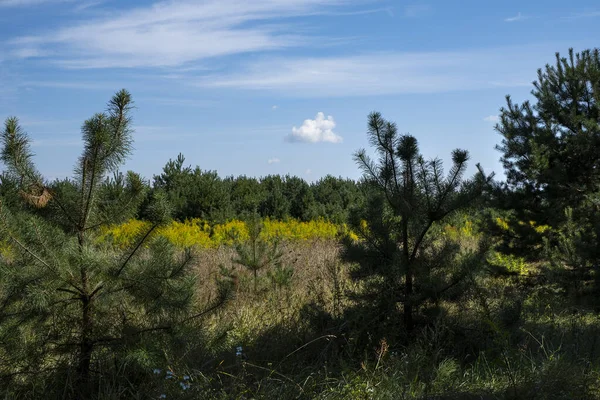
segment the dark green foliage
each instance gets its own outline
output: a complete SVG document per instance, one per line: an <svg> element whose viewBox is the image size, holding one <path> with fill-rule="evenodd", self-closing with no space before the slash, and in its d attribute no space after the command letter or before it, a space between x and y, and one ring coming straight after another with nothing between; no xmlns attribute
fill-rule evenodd
<svg viewBox="0 0 600 400"><path fill-rule="evenodd" d="M275 219L282 220L288 217L290 213L290 197L286 196L285 189L287 186L287 182L278 175L270 175L261 179L260 184L266 195L260 206L260 215L269 216Z"/></svg>
<svg viewBox="0 0 600 400"><path fill-rule="evenodd" d="M453 165L448 174L444 174L440 159L425 161L419 153L417 141L411 135L398 135L396 125L383 119L379 113L372 113L369 117L369 138L377 153L378 161L372 161L363 149L354 156L363 170L367 200L364 208L355 210L351 217L351 227L361 240L357 242L346 240L344 258L359 265L353 273L354 278L365 282L364 303L375 309L373 318L378 319L380 323L394 319L398 304L403 305L403 319L406 330L410 332L414 326L413 314L426 303L436 303L444 296L450 295L481 262L482 254L478 251L461 254L458 244L432 233L432 227L442 222L457 211L466 208L482 194L491 177L484 174L481 170L470 180L464 180L463 176L467 165L468 153L463 150L455 150L452 155Z"/></svg>
<svg viewBox="0 0 600 400"><path fill-rule="evenodd" d="M555 234L571 219L580 227L580 237L575 245L578 251L586 253L589 261L580 266L596 265L600 257L598 242L600 227L600 106L600 52L596 49L576 54L571 50L567 59L556 55L556 64L539 70L532 94L536 100L533 104L527 101L520 105L507 98L507 106L501 110L500 122L495 129L503 136L502 144L497 147L503 154L502 159L507 177L506 185L498 191L502 208L511 210L511 235L504 235L506 251L519 252L532 258L537 254L545 236L553 246L558 239ZM546 235L538 235L531 227L528 221L533 221L538 225L548 225L555 229ZM564 212L566 208L572 209L568 218Z"/></svg>
<svg viewBox="0 0 600 400"><path fill-rule="evenodd" d="M244 218L247 214L258 213L261 217L282 220L290 218L306 221L321 218L337 223L346 223L350 208L360 206L363 200L361 191L355 181L328 176L312 184L296 176L269 175L259 179L246 176L219 178L215 171L203 171L198 167L184 166L185 158L180 154L176 160L171 160L165 165L161 174L154 177L153 191L164 191L173 205L175 218L182 221L186 219L200 218L215 222Z"/></svg>
<svg viewBox="0 0 600 400"><path fill-rule="evenodd" d="M260 205L264 202L267 196L263 187L258 180L258 179L245 176L240 176L236 178L230 177L227 180L231 197L231 203L233 210L235 216L251 214L256 212L260 209Z"/></svg>
<svg viewBox="0 0 600 400"><path fill-rule="evenodd" d="M316 182L313 186L315 214L321 216L327 216L334 222L339 223L343 223L347 221L349 215L349 211L353 208L358 208L363 206L362 202L364 198L358 185L353 181L348 179L338 178L329 175Z"/></svg>
<svg viewBox="0 0 600 400"><path fill-rule="evenodd" d="M117 93L109 103L107 112L96 115L82 125L84 149L75 170L75 179L46 184L32 163L28 136L19 128L17 119L9 119L2 135L2 159L8 168L8 175L29 207L9 207L13 204L0 199L0 232L10 249L0 260L0 376L20 382L21 378L35 371L43 376L59 369L71 370L77 398L87 398L93 391L94 371L134 360L148 361L161 356L151 337L171 331L182 322L190 319L189 311L192 305L194 278L189 272L191 252L179 253L164 239L150 237L153 230L169 220L170 209L161 193L157 194L148 211L152 224L149 230L138 233L138 238L130 248L119 251L98 240L99 227L119 222L135 213L146 188L139 176L131 172L124 176L116 171L131 151L130 112L132 105L130 94L124 90ZM108 173L115 173L112 179L104 178Z"/></svg>
<svg viewBox="0 0 600 400"><path fill-rule="evenodd" d="M314 197L313 190L315 186L310 186L307 182L300 178L287 175L285 179L285 191L286 195L290 200L290 207L289 216L296 219L307 221L318 217L329 218L329 216L322 214L318 214L318 210L314 208L316 204Z"/></svg>
<svg viewBox="0 0 600 400"><path fill-rule="evenodd" d="M215 171L203 171L198 167L184 166L185 159L183 155L179 154L176 160L170 160L163 169L163 173L154 177L154 189L166 192L169 200L173 205L175 218L182 220L189 218L201 218L210 220L221 221L225 219L229 213L229 201L230 195L226 187Z"/></svg>
<svg viewBox="0 0 600 400"><path fill-rule="evenodd" d="M233 261L249 270L253 274L254 292L257 292L258 284L258 274L261 270L279 265L281 269L280 260L283 254L279 247L279 242L276 240L268 240L262 237L261 234L263 228L263 224L258 214L254 214L245 220L248 231L248 241L236 240L235 249L237 254Z"/></svg>

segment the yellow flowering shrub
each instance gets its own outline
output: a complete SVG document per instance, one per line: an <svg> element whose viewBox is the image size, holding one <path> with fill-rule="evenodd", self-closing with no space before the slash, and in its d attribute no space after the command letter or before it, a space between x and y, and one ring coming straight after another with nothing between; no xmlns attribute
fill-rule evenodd
<svg viewBox="0 0 600 400"><path fill-rule="evenodd" d="M452 240L457 241L462 238L473 238L477 237L478 233L475 228L472 221L468 218L464 218L463 220L456 224L447 224L443 226L443 235Z"/></svg>
<svg viewBox="0 0 600 400"><path fill-rule="evenodd" d="M205 248L215 247L210 235L211 229L209 224L203 221L196 219L183 222L174 221L170 224L164 227L158 229L157 234L166 238L177 247L184 248L197 246Z"/></svg>
<svg viewBox="0 0 600 400"><path fill-rule="evenodd" d="M528 264L524 258L508 254L503 254L495 251L490 254L488 258L488 262L492 265L506 269L509 272L519 274L524 274L528 273L530 269Z"/></svg>
<svg viewBox="0 0 600 400"><path fill-rule="evenodd" d="M537 233L542 234L551 229L551 227L547 225L539 225L534 221L530 220L528 223ZM496 222L497 226L506 231L510 230L509 222L505 219L498 217L497 219L496 217ZM526 222L522 221L518 221L518 224L522 226L526 226L527 224Z"/></svg>
<svg viewBox="0 0 600 400"><path fill-rule="evenodd" d="M499 227L503 230L509 230L509 228L508 221L502 218L498 217L496 219L496 223L498 227Z"/></svg>
<svg viewBox="0 0 600 400"><path fill-rule="evenodd" d="M535 221L529 221L530 226L534 228L534 229L537 233L541 234L551 229L549 225L537 225Z"/></svg>
<svg viewBox="0 0 600 400"><path fill-rule="evenodd" d="M193 219L183 222L173 221L169 225L160 228L154 233L164 237L177 246L182 248L197 246L203 248L214 248L224 245L232 245L235 239L245 241L248 237L248 231L244 221L235 220L222 224L211 225L207 222L199 219ZM321 219L305 222L295 220L281 221L265 219L261 236L268 241L276 239L292 241L330 240L346 234L357 237L351 233L346 225L337 225ZM149 229L150 223L137 220L131 220L123 224L107 227L102 231L101 240L110 240L115 246L124 247L132 244L138 234L144 229Z"/></svg>
<svg viewBox="0 0 600 400"><path fill-rule="evenodd" d="M298 240L335 239L340 232L339 226L321 219L306 222L302 222L294 220L284 221L278 221L267 219L264 222L264 228L262 232L263 237L268 240L278 238L285 240Z"/></svg>
<svg viewBox="0 0 600 400"><path fill-rule="evenodd" d="M248 230L244 221L234 220L223 224L218 224L213 227L213 231L212 240L218 244L229 245L233 244L234 240L237 239L243 241L247 240L249 237Z"/></svg>
<svg viewBox="0 0 600 400"><path fill-rule="evenodd" d="M150 224L149 222L132 219L127 222L119 225L113 225L102 229L100 240L103 241L110 241L115 247L124 248L132 244L138 234L143 231L150 228Z"/></svg>

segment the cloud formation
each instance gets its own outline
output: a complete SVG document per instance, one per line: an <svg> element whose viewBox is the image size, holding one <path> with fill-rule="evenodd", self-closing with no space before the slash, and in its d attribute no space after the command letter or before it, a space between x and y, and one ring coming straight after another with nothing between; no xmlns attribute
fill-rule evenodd
<svg viewBox="0 0 600 400"><path fill-rule="evenodd" d="M268 162L266 163L271 164L280 163L280 159L278 158L272 158L266 161Z"/></svg>
<svg viewBox="0 0 600 400"><path fill-rule="evenodd" d="M5 7L24 7L29 6L40 5L46 3L51 3L68 2L74 0L0 0L0 8Z"/></svg>
<svg viewBox="0 0 600 400"><path fill-rule="evenodd" d="M520 12L518 12L516 16L510 17L505 19L504 21L507 22L515 22L524 20L529 18L525 16Z"/></svg>
<svg viewBox="0 0 600 400"><path fill-rule="evenodd" d="M284 96L305 97L334 97L397 94L434 93L488 89L492 88L529 86L539 65L553 60L549 56L556 49L547 45L513 46L457 51L421 52L383 52L354 55L311 57L267 57L250 62L235 70L214 73L188 80L201 87L278 91ZM511 54L512 63L506 64L506 54Z"/></svg>
<svg viewBox="0 0 600 400"><path fill-rule="evenodd" d="M495 115L489 115L484 118L484 121L489 122L498 123L500 119L499 116Z"/></svg>
<svg viewBox="0 0 600 400"><path fill-rule="evenodd" d="M251 52L272 50L307 44L311 39L299 35L293 25L273 22L282 19L320 13L347 2L338 0L206 0L201 2L194 0L173 0L156 2L151 5L99 17L64 27L55 32L17 38L11 41L16 54L25 57L38 54L41 49L60 55L52 61L69 68L155 67L176 66L213 57ZM4 4L23 4L52 0L4 0Z"/></svg>
<svg viewBox="0 0 600 400"><path fill-rule="evenodd" d="M305 120L300 128L292 127L292 133L286 137L286 141L293 142L318 143L318 142L341 143L344 139L333 131L336 125L336 124L332 116L325 117L324 112L318 112L315 119L309 119Z"/></svg>

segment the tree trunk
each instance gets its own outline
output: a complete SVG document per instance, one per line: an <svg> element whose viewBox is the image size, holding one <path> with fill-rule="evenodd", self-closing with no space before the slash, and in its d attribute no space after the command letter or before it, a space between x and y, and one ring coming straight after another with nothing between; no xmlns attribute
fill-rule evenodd
<svg viewBox="0 0 600 400"><path fill-rule="evenodd" d="M402 215L402 229L403 241L402 245L405 273L405 290L403 306L403 317L406 330L410 333L414 329L412 299L413 289L413 274L410 256L408 234L409 236L408 227L408 215Z"/></svg>
<svg viewBox="0 0 600 400"><path fill-rule="evenodd" d="M92 338L92 300L88 294L88 278L86 269L82 267L81 274L81 278L82 288L84 292L81 297L81 320L80 331L81 337L79 346L80 350L78 359L77 376L77 385L80 398L85 399L90 397L90 367L94 344Z"/></svg>
<svg viewBox="0 0 600 400"><path fill-rule="evenodd" d="M409 333L413 330L414 326L413 317L412 294L413 294L413 274L409 267L406 273L405 281L405 296L403 306L404 310L404 322L406 329Z"/></svg>

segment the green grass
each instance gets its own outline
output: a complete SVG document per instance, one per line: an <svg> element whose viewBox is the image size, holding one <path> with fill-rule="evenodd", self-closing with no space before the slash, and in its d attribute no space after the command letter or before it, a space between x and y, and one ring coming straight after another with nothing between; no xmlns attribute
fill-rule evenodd
<svg viewBox="0 0 600 400"><path fill-rule="evenodd" d="M364 337L351 326L361 326L355 318L366 317L355 310L351 295L362 289L348 278L348 267L338 260L338 245L332 241L319 241L312 243L286 244L283 262L294 271L289 287L274 286L265 271L259 276L258 292L254 291L251 277L241 269L236 270L240 280L235 295L227 305L191 326L185 327L139 354L131 355L115 364L109 357L96 363L98 399L426 399L600 399L600 317L586 301L585 306L548 284L528 285L530 277L525 275L492 276L484 274L476 277L472 290L459 301L432 305L421 313L429 316L409 338L401 334L383 338L374 336L376 330L363 329ZM34 376L22 376L2 386L2 399L64 398L71 394L69 371L42 371ZM202 250L196 269L202 285L198 286L199 301L207 301L214 293L214 278L222 267L231 268L232 248ZM392 320L387 323L401 331L401 322Z"/></svg>

